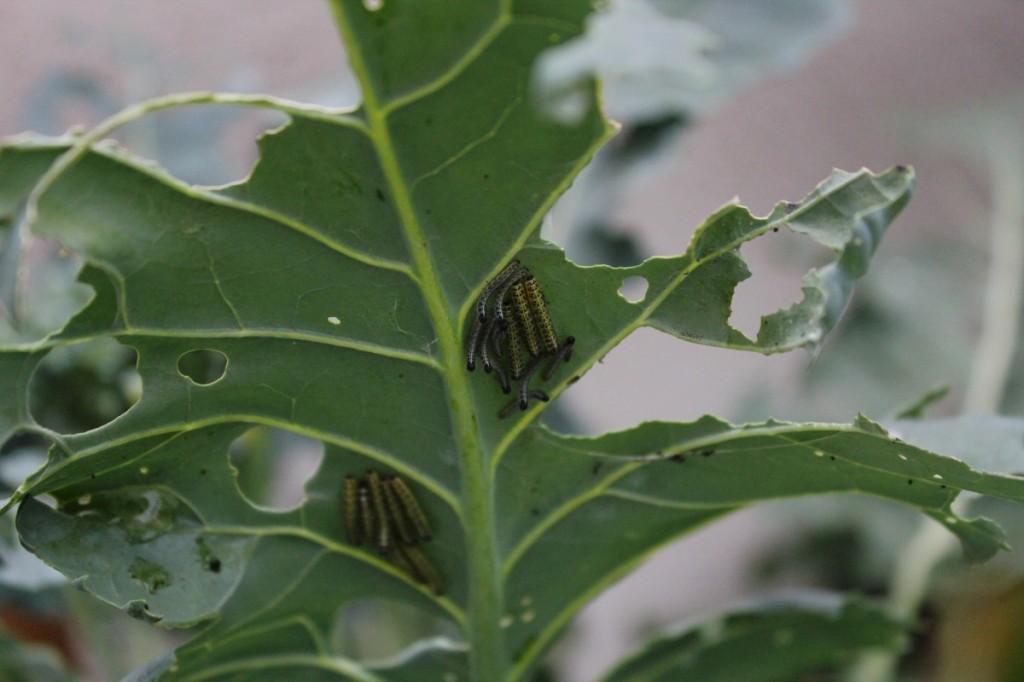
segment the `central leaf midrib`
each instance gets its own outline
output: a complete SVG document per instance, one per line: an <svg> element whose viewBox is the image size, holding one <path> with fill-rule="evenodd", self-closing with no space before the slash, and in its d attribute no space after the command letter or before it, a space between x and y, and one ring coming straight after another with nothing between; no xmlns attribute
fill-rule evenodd
<svg viewBox="0 0 1024 682"><path fill-rule="evenodd" d="M437 270L427 246L428 242L414 206L388 127L388 111L382 107L368 74L361 50L362 43L352 33L343 3L335 1L332 6L352 68L360 84L371 140L380 160L382 171L391 192L413 264L413 270L418 276L429 318L436 333L443 377L451 402L452 424L461 462L463 513L468 569L469 599L467 635L471 646L471 665L476 679L497 681L504 678L507 664L504 658L502 633L496 621L503 603L495 528L493 483L485 463L473 414L473 406L467 376L462 370L462 355L454 317L449 314Z"/></svg>

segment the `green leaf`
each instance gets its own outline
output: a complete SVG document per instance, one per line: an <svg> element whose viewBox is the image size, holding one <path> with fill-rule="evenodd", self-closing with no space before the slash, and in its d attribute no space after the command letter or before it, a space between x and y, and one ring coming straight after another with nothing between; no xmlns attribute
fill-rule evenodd
<svg viewBox="0 0 1024 682"><path fill-rule="evenodd" d="M4 376L5 395L0 398L0 442L5 442L23 425L31 423L31 418L28 413L27 403L24 399L27 389L29 378L44 355L42 352L6 350L0 354L0 376Z"/></svg>
<svg viewBox="0 0 1024 682"><path fill-rule="evenodd" d="M533 651L549 643L580 605L621 576L655 548L678 535L749 504L784 497L841 492L869 494L917 507L960 537L967 559L980 562L1005 547L1001 531L988 519L963 519L950 506L963 489L1016 501L1024 501L1024 479L974 471L961 462L933 454L899 441L865 418L848 427L770 422L736 427L709 416L689 424L651 422L629 430L591 438L567 437L539 430L523 436L501 462L501 470L507 474L498 499L499 536L505 541L508 600L530 604L528 621L518 620L509 630L512 642ZM564 571L567 548L571 548L574 570ZM548 624L538 632L536 622Z"/></svg>
<svg viewBox="0 0 1024 682"><path fill-rule="evenodd" d="M537 236L539 221L610 132L590 89L586 114L571 126L545 118L528 95L532 65L543 50L578 35L590 2L458 2L444 26L421 3L387 0L375 11L354 0L337 0L332 6L363 91L364 105L346 113L263 98L199 93L144 104L112 120L110 126L163 107L202 102L257 105L287 113L292 122L262 139L260 161L246 181L224 188L193 187L113 146L92 144L107 128L78 139L17 139L0 148L0 177L20 177L3 206L25 205L32 229L83 256L80 279L95 295L66 325L40 341L0 346L6 390L0 398L0 428L50 439L49 460L13 496L22 542L93 594L138 616L172 627L210 621L199 636L139 679L414 679L425 670L450 679L524 680L582 604L668 540L743 505L783 496L862 491L913 505L950 527L978 557L995 553L1001 538L991 523L955 517L949 506L961 489L1024 501L1024 480L982 473L896 441L865 419L850 427L770 423L736 427L709 417L692 424L646 424L629 431L588 439L560 437L537 424L545 402L500 420L508 398L491 375L467 372L464 342L486 281L516 257L536 275L559 333L577 338L571 359L543 387L555 399L627 335L646 324L689 341L768 353L818 345L834 325L886 228L910 198L912 171L835 173L799 203L780 204L764 219L730 204L700 226L682 253L626 268L579 267ZM28 407L32 373L48 349L108 336L136 350L143 395L125 414L94 430L60 435L37 424ZM397 474L408 482L431 524L433 538L421 547L441 578L438 595L373 549L346 542L341 509L343 480L369 469ZM805 277L803 301L765 317L757 339L749 339L728 323L734 289L749 274L738 250L744 243L783 227L808 236L832 250L835 260ZM323 443L323 459L295 509L269 509L246 499L229 456L231 445L254 426L281 428ZM343 606L367 597L408 603L450 625L462 639L453 645L427 641L389 665L351 659L332 650L330 633ZM644 300L629 302L617 292L630 276L648 282ZM195 369L196 351L225 363Z"/></svg>
<svg viewBox="0 0 1024 682"><path fill-rule="evenodd" d="M742 206L727 206L711 217L697 230L688 252L696 259L693 275L683 285L671 291L651 317L652 326L693 341L770 353L806 346L815 349L847 306L854 282L867 272L868 263L889 224L907 202L913 182L912 170L899 167L879 176L863 171L853 174L836 171L800 203L780 203L767 218L755 218ZM735 250L746 241L782 227L807 235L834 251L836 259L822 268L809 271L802 283L804 299L788 309L764 316L755 342L728 324L733 287L750 275Z"/></svg>
<svg viewBox="0 0 1024 682"><path fill-rule="evenodd" d="M75 504L67 505L64 513L55 511L31 497L22 501L17 518L19 534L31 542L28 548L45 561L59 566L66 573L77 577L77 586L125 607L133 615L153 621L165 620L169 626L186 626L213 614L235 587L255 542L254 538L207 535L194 520L191 528L174 509L177 499L146 487L82 498ZM126 567L127 571L109 572L111 564Z"/></svg>
<svg viewBox="0 0 1024 682"><path fill-rule="evenodd" d="M689 680L707 682L742 680L746 682L796 680L803 673L816 672L846 664L856 655L879 649L897 651L904 646L906 626L892 619L879 609L842 595L812 593L757 603L727 612L713 620L680 628L678 632L653 641L639 654L622 663L604 678L602 682L684 682Z"/></svg>

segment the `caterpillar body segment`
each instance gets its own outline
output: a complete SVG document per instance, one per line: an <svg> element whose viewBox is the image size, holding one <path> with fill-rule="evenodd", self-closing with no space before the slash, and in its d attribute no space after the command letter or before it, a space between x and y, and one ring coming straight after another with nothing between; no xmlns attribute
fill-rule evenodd
<svg viewBox="0 0 1024 682"><path fill-rule="evenodd" d="M546 353L551 354L558 352L559 345L544 297L535 278L529 277L522 282L527 305L536 330Z"/></svg>
<svg viewBox="0 0 1024 682"><path fill-rule="evenodd" d="M359 523L359 483L353 475L346 475L343 483L342 502L343 521L346 539L349 543L357 546L362 544L363 540Z"/></svg>
<svg viewBox="0 0 1024 682"><path fill-rule="evenodd" d="M490 299L497 289L502 285L519 270L520 262L515 258L501 270L497 276L486 285L479 298L477 304L477 320L482 323L487 321L487 305Z"/></svg>
<svg viewBox="0 0 1024 682"><path fill-rule="evenodd" d="M471 325L466 348L467 370L474 371L478 357L485 372L495 374L502 392L507 394L512 392L512 382L518 382L518 397L498 413L499 417L508 417L515 409L526 410L532 400L548 402L549 396L545 391L529 386L533 376L539 373L541 381L549 381L560 366L570 360L576 337L568 336L560 343L540 284L533 274L517 260L513 260L492 280L485 285L476 304L476 315ZM543 371L537 371L543 363Z"/></svg>
<svg viewBox="0 0 1024 682"><path fill-rule="evenodd" d="M350 474L343 478L341 487L343 523L346 541L357 546L369 541L380 554L386 557L400 570L416 582L425 586L437 595L443 594L443 586L439 574L424 552L416 546L420 543L430 540L432 536L427 519L412 490L402 479L395 475L385 477L378 471L369 468L361 480Z"/></svg>
<svg viewBox="0 0 1024 682"><path fill-rule="evenodd" d="M404 511L412 523L418 536L422 540L427 541L432 538L427 519L411 490L402 478L395 476L388 480L398 497Z"/></svg>

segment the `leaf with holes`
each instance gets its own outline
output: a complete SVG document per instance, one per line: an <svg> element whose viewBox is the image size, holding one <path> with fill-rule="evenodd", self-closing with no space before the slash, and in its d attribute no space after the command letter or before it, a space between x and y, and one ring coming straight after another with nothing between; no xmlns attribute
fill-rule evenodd
<svg viewBox="0 0 1024 682"><path fill-rule="evenodd" d="M994 523L957 517L949 506L962 489L1024 501L1021 479L984 473L900 442L864 418L850 427L774 423L734 426L709 417L691 424L653 424L589 439L564 437L537 424L546 396L555 399L626 336L646 325L694 342L767 353L817 346L838 318L885 230L910 197L912 171L835 173L799 203L782 203L766 218L729 204L699 227L682 253L626 268L576 266L537 235L543 215L611 132L590 90L586 114L570 125L545 118L531 96L531 68L543 50L579 35L590 2L448 2L443 16L425 3L391 0L372 8L354 0L330 3L361 87L363 105L349 112L270 99L201 93L143 103L82 138L13 138L0 149L0 211L26 240L29 230L83 257L79 281L93 296L65 325L38 341L7 341L0 349L0 434L49 442L49 459L12 496L22 543L94 595L143 618L174 627L209 621L196 639L136 674L136 679L528 680L573 613L658 546L725 513L767 498L840 492L865 492L915 506L956 532L973 558L989 557L1003 542ZM283 111L291 122L260 140L261 159L247 180L220 189L190 185L100 139L118 125L161 108L195 103L246 105ZM110 338L135 351L142 395L126 412L96 428L63 432L44 421L46 402L30 402L38 366L52 350ZM834 261L804 277L802 301L766 317L751 340L728 323L735 286L749 275L738 249L748 241L779 229L805 234L833 251ZM235 464L256 426L313 440L323 455L296 505L270 509L249 491ZM338 614L369 599L396 601L422 610L442 637L422 639L385 662L339 650L335 642ZM489 281L515 258L534 275L543 295L520 304L496 294L511 311L506 332L492 298L480 352L497 353L494 373L468 372L465 346L479 320L477 302ZM545 309L560 340L576 339L558 367L525 369L527 410L501 389L517 334L545 329ZM400 523L417 521L420 507L430 526L413 543ZM624 280L648 285L638 301L619 296ZM293 475L299 460L289 452L278 476Z"/></svg>

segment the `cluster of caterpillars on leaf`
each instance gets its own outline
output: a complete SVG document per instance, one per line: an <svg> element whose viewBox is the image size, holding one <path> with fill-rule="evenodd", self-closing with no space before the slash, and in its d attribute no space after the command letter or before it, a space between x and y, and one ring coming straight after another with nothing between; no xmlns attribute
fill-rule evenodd
<svg viewBox="0 0 1024 682"><path fill-rule="evenodd" d="M467 370L474 371L478 358L486 373L494 373L504 393L511 393L511 381L518 381L518 398L504 407L498 415L502 418L509 416L517 406L522 410L527 410L531 398L545 402L550 398L543 390L529 388L529 381L546 359L548 363L541 375L543 381L549 380L560 363L568 361L575 341L574 336L568 336L563 342L559 342L547 308L547 304L536 279L518 260L513 260L493 279L486 285L477 302L476 312L467 343Z"/></svg>
<svg viewBox="0 0 1024 682"><path fill-rule="evenodd" d="M343 484L343 519L346 538L352 545L372 544L379 553L385 556L397 567L417 582L426 586L436 594L442 594L442 588L437 571L417 545L432 538L426 517L409 486L398 476L385 477L375 470L367 470L364 478L358 479L352 475L346 475Z"/></svg>

